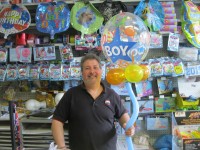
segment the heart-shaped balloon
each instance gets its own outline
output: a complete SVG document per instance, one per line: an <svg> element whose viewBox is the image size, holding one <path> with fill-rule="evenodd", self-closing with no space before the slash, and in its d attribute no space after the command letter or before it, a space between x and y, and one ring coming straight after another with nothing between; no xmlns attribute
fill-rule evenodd
<svg viewBox="0 0 200 150"><path fill-rule="evenodd" d="M37 30L44 33L48 33L51 35L51 39L53 39L55 34L66 30L69 28L70 20L70 11L67 4L64 2L60 1L58 2L40 3L37 8L36 13L36 26Z"/></svg>
<svg viewBox="0 0 200 150"><path fill-rule="evenodd" d="M28 28L31 22L31 19L30 14L26 7L21 5L20 6L16 5L10 5L12 6L7 6L3 7L0 13L0 32L4 34L4 38L6 39L9 34L14 34L22 31Z"/></svg>

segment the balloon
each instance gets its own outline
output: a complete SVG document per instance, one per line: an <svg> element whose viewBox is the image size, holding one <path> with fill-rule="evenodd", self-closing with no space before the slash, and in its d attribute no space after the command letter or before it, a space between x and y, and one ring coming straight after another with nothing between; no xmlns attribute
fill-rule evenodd
<svg viewBox="0 0 200 150"><path fill-rule="evenodd" d="M134 37L135 33L135 31L133 27L128 27L124 29L124 31L126 35L132 37L130 36Z"/></svg>
<svg viewBox="0 0 200 150"><path fill-rule="evenodd" d="M115 69L110 69L107 74L106 77L107 82L113 85L118 85L124 82L125 80L125 73L124 69L120 68L113 68Z"/></svg>
<svg viewBox="0 0 200 150"><path fill-rule="evenodd" d="M70 20L71 18L71 24L73 27L74 28L84 34L91 34L97 31L101 26L103 22L103 17L97 9L88 1L88 3L86 4L83 2L75 2L71 10L71 15Z"/></svg>
<svg viewBox="0 0 200 150"><path fill-rule="evenodd" d="M54 34L65 31L69 28L70 20L70 11L67 4L66 3L62 1L57 1L59 2L40 3L39 4L36 11L36 27L38 31L45 33L50 33L52 39L54 38Z"/></svg>
<svg viewBox="0 0 200 150"><path fill-rule="evenodd" d="M101 40L101 44L103 51L104 54L107 59L113 63L120 65L121 62L127 62L127 64L129 64L133 62L139 62L143 60L146 56L149 48L150 42L150 33L148 29L140 18L132 13L127 12L123 12L114 16L106 23L102 33Z"/></svg>
<svg viewBox="0 0 200 150"><path fill-rule="evenodd" d="M7 6L3 7L0 13L0 32L4 34L4 38L7 39L7 36L10 34L14 34L22 31L28 28L31 22L31 19L30 14L26 7L21 5L20 6L16 5L10 5L12 6Z"/></svg>
<svg viewBox="0 0 200 150"><path fill-rule="evenodd" d="M125 76L127 80L128 81L133 83L141 81L143 77L143 70L139 65L135 64L130 64L130 65L126 67L125 72Z"/></svg>
<svg viewBox="0 0 200 150"><path fill-rule="evenodd" d="M140 80L145 80L149 77L150 73L148 66L143 64L138 65L142 68L143 72L143 78Z"/></svg>
<svg viewBox="0 0 200 150"><path fill-rule="evenodd" d="M132 106L132 114L130 120L127 122L125 130L128 130L128 128L132 127L138 116L139 112L139 105L134 93L133 92L132 88L131 83L127 83L129 82L125 83L126 88L129 94L132 104L133 108ZM132 142L132 138L128 136L126 136L127 146L128 144L128 150L132 150L134 149L133 146Z"/></svg>
<svg viewBox="0 0 200 150"><path fill-rule="evenodd" d="M188 41L193 45L198 48L200 48L200 40L199 36L200 30L199 25L200 15L200 11L195 4L191 1L183 1L182 5L181 18L181 27L184 34Z"/></svg>

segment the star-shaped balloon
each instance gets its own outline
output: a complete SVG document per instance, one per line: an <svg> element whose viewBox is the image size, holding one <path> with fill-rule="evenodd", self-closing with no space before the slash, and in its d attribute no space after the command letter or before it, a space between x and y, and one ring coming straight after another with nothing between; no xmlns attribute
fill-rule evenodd
<svg viewBox="0 0 200 150"><path fill-rule="evenodd" d="M131 48L137 43L135 42L127 42L121 41L120 37L120 33L119 28L116 28L115 36L114 37L113 41L109 43L105 43L103 46L105 50L106 55L110 57L111 60L114 64L117 60L122 59L120 60L130 61L131 63L132 59L132 55L134 55L130 53Z"/></svg>

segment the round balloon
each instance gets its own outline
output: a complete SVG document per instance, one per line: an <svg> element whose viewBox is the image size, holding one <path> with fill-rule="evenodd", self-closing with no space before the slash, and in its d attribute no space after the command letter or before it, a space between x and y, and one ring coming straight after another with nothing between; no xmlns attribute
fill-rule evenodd
<svg viewBox="0 0 200 150"><path fill-rule="evenodd" d="M106 77L107 82L111 84L112 85L118 85L124 82L125 82L125 70L121 68L113 68L115 69L110 69L107 74Z"/></svg>
<svg viewBox="0 0 200 150"><path fill-rule="evenodd" d="M150 33L148 29L143 22L142 19L132 13L127 12L123 12L114 16L106 23L102 33L101 40L101 44L103 51L103 52L107 59L113 63L121 65L120 64L120 63L125 61L126 62L131 63L143 61L146 56L148 52L150 43Z"/></svg>
<svg viewBox="0 0 200 150"><path fill-rule="evenodd" d="M13 5L9 6L6 6L1 9L0 16L0 32L4 34L4 38L7 39L7 36L10 34L14 34L22 31L28 28L31 22L31 19L30 14L26 7L21 5Z"/></svg>
<svg viewBox="0 0 200 150"><path fill-rule="evenodd" d="M66 3L62 1L57 1L59 2L39 3L39 4L36 11L36 26L37 30L44 33L48 33L51 35L51 39L54 39L54 35L57 33L65 31L69 28L70 20L70 11L67 4Z"/></svg>
<svg viewBox="0 0 200 150"><path fill-rule="evenodd" d="M102 25L103 21L103 17L97 9L89 2L86 4L83 2L76 2L73 6L71 10L71 14L70 18L72 27L84 34L91 34L97 31Z"/></svg>
<svg viewBox="0 0 200 150"><path fill-rule="evenodd" d="M130 65L126 67L125 72L125 77L127 80L128 81L133 83L141 81L143 77L143 70L139 65L135 64L130 64Z"/></svg>
<svg viewBox="0 0 200 150"><path fill-rule="evenodd" d="M148 79L148 78L150 74L150 72L148 66L144 64L142 64L138 65L142 68L143 72L143 78L140 80L144 80Z"/></svg>

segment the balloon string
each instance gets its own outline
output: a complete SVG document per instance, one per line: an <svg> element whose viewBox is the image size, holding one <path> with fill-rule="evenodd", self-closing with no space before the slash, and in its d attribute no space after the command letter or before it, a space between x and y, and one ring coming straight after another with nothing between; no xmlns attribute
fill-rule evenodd
<svg viewBox="0 0 200 150"><path fill-rule="evenodd" d="M133 108L132 106L132 115L126 126L125 130L126 130L134 125L134 123L136 120L138 116L139 112L139 105L134 93L132 89L131 83L127 82L126 81L125 85L130 97L132 104ZM128 144L128 150L134 150L133 146L132 139L130 136L126 136L127 146Z"/></svg>

